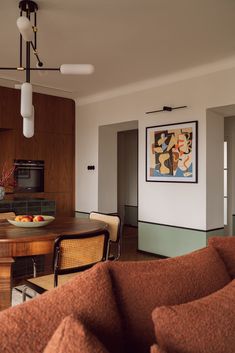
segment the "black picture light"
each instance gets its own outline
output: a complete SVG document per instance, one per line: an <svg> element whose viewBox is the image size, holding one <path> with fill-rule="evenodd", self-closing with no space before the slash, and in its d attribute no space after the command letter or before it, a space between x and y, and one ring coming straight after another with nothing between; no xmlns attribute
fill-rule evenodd
<svg viewBox="0 0 235 353"><path fill-rule="evenodd" d="M163 108L159 110L151 111L146 112L145 114L150 114L160 112L166 111L170 111L178 109L187 108L187 106L185 105L183 106L173 107L167 106L163 106Z"/></svg>

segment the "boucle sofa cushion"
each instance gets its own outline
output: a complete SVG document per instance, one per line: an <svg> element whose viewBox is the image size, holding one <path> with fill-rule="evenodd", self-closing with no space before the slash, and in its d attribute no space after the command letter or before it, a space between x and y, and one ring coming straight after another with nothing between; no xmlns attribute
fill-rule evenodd
<svg viewBox="0 0 235 353"><path fill-rule="evenodd" d="M126 344L129 352L137 351L141 353L149 352L150 346L155 342L154 331L151 318L151 314L155 307L165 305L171 305L183 303L203 297L225 286L231 279L227 272L224 264L215 249L210 247L182 256L170 259L136 262L109 262L109 266L115 292L124 324L124 330L126 337Z"/></svg>
<svg viewBox="0 0 235 353"><path fill-rule="evenodd" d="M79 353L77 352L86 353L108 353L108 352L103 345L83 324L72 315L70 315L64 319L56 330L46 347L43 353Z"/></svg>
<svg viewBox="0 0 235 353"><path fill-rule="evenodd" d="M215 237L209 238L208 242L209 246L213 246L218 252L220 256L224 262L228 271L232 278L235 278L235 237L233 236L230 236L226 237Z"/></svg>
<svg viewBox="0 0 235 353"><path fill-rule="evenodd" d="M107 349L113 353L123 353L121 322L113 292L109 274L106 266L94 266L94 267L77 275L66 284L45 293L32 300L20 305L11 308L0 313L0 349L1 353L42 353L46 345L63 318L71 314L77 315L82 321L104 345Z"/></svg>
<svg viewBox="0 0 235 353"><path fill-rule="evenodd" d="M235 347L235 279L232 282L220 290L208 296L195 301L184 304L167 307L163 307L155 309L152 315L154 323L156 336L158 345L170 353L234 353Z"/></svg>

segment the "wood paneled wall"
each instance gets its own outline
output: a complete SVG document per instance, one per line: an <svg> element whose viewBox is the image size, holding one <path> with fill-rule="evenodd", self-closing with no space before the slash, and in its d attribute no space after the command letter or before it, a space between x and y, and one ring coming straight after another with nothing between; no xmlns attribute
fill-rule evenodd
<svg viewBox="0 0 235 353"><path fill-rule="evenodd" d="M45 160L45 192L38 194L25 194L28 196L44 197L50 199L56 200L58 215L74 215L75 191L75 104L73 100L59 97L35 93L33 95L33 102L35 110L35 134L32 138L28 139L23 136L23 120L20 114L20 91L4 87L0 87L0 172L4 160L12 165L14 159L24 159ZM19 194L23 197L25 195Z"/></svg>

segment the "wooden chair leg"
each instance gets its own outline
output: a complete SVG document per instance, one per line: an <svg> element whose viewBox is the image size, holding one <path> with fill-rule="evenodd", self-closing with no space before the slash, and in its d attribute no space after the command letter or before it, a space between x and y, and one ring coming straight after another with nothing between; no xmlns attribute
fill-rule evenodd
<svg viewBox="0 0 235 353"><path fill-rule="evenodd" d="M0 310L3 310L11 306L11 283L12 285L11 271L12 263L14 263L14 259L12 258L0 258Z"/></svg>

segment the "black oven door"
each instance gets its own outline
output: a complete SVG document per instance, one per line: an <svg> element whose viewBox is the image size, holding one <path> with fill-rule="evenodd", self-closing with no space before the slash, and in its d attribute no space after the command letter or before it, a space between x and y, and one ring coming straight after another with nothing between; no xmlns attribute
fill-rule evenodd
<svg viewBox="0 0 235 353"><path fill-rule="evenodd" d="M16 165L15 174L14 172L15 184L15 192L44 192L44 169L42 166L28 165Z"/></svg>

